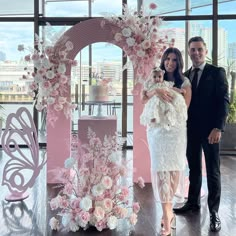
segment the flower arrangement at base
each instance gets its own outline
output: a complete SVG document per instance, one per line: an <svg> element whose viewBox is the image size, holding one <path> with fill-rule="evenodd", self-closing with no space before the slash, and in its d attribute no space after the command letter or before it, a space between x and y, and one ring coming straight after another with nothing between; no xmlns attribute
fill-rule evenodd
<svg viewBox="0 0 236 236"><path fill-rule="evenodd" d="M26 73L22 77L22 79L33 80L30 84L28 93L35 99L35 106L38 111L43 111L41 110L46 109L50 106L53 109L49 109L47 114L48 116L48 120L51 125L57 120L58 112L63 112L67 118L71 117L71 110L75 108L71 103L70 99L67 94L68 92L68 86L70 86L70 78L66 74L66 68L68 64L74 66L78 65L76 61L68 59L67 56L68 52L73 49L73 44L64 36L61 37L61 33L53 34L49 31L52 28L48 26L49 30L44 34L47 35L53 35L51 39L47 39L41 40L36 34L36 38L34 48L29 47L25 48L24 45L18 45L18 51L24 51L26 50L30 52L23 58L27 64L25 68Z"/></svg>
<svg viewBox="0 0 236 236"><path fill-rule="evenodd" d="M57 211L57 217L52 217L49 222L51 229L56 230L62 228L68 231L78 231L81 227L85 230L91 226L95 226L97 230L101 231L106 228L112 229L116 228L119 220L125 220L131 225L136 225L138 214L140 207L139 202L132 202L132 195L131 191L132 187L122 183L122 177L127 176L128 172L127 162L122 157L122 147L124 140L116 135L112 136L105 136L102 142L91 129L88 129L88 136L89 144L82 144L78 152L78 158L69 157L65 162L65 168L62 174L62 179L64 184L58 195L50 200L50 208ZM144 188L144 181L140 176L139 181L139 186Z"/></svg>
<svg viewBox="0 0 236 236"><path fill-rule="evenodd" d="M125 3L123 9L123 14L119 16L111 16L105 17L101 24L103 28L107 23L111 23L114 27L112 27L112 31L114 36L114 43L119 45L125 52L129 58L133 65L136 73L136 82L144 82L150 74L152 68L156 66L162 55L165 49L169 46L173 46L174 42L174 39L170 39L165 31L159 29L162 23L162 19L157 16L151 16L151 11L148 15L143 7L140 12L128 8L128 7ZM157 6L154 2L149 5L150 10L153 10L157 8ZM124 70L129 66L125 65Z"/></svg>

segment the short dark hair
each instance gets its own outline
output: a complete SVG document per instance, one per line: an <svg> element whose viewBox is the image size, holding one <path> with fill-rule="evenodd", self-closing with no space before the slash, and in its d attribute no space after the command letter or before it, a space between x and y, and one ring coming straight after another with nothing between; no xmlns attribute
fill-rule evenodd
<svg viewBox="0 0 236 236"><path fill-rule="evenodd" d="M195 36L191 38L190 38L188 42L188 46L191 46L189 45L193 42L201 42L205 45L203 46L206 46L206 44L204 40L201 36Z"/></svg>

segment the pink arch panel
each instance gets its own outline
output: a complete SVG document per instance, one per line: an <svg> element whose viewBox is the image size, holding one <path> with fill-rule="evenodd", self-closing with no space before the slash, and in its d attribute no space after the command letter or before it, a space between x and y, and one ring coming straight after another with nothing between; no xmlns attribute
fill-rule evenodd
<svg viewBox="0 0 236 236"><path fill-rule="evenodd" d="M48 173L47 179L49 183L53 183L57 182L51 170L55 169L58 167L63 167L65 159L70 156L70 146L71 120L66 118L62 112L55 123L54 127L47 125L47 155L48 159L47 163ZM64 33L65 36L72 42L74 46L73 50L68 53L68 58L74 59L79 52L81 50L88 45L99 42L113 42L113 37L112 30L115 30L114 26L107 24L102 29L101 26L102 19L92 19L77 24ZM142 104L140 103L139 90L139 85L136 89L136 95L134 94L134 167L136 171L134 174L134 181L136 181L138 176L143 176L146 181L150 183L150 166L149 155L146 143L146 135L144 127L141 127L138 120L142 110ZM72 69L68 66L66 74L70 75ZM68 87L68 99L70 99L70 87Z"/></svg>

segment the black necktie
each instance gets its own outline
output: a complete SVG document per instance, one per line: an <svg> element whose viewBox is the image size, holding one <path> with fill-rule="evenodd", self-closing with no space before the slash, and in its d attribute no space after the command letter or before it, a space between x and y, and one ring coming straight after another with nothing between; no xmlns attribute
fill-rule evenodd
<svg viewBox="0 0 236 236"><path fill-rule="evenodd" d="M197 90L198 82L198 73L200 69L198 68L196 68L193 70L194 74L192 81L192 92L195 94Z"/></svg>

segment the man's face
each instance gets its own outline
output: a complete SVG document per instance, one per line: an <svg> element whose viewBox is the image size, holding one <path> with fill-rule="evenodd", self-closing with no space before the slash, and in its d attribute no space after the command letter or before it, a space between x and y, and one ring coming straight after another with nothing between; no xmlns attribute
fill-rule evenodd
<svg viewBox="0 0 236 236"><path fill-rule="evenodd" d="M205 62L205 58L207 54L208 51L207 50L203 43L204 42L191 42L188 49L188 53L191 59L194 66L196 67L200 65Z"/></svg>

